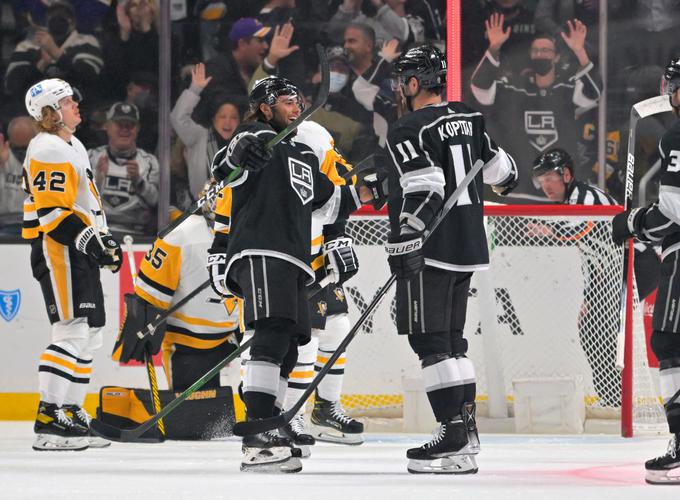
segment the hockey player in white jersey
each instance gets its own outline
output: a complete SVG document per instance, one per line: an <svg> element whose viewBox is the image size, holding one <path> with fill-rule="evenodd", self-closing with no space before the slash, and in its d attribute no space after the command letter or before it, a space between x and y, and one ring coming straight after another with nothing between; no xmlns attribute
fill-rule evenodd
<svg viewBox="0 0 680 500"><path fill-rule="evenodd" d="M389 265L397 280L396 301L398 333L407 336L409 344L420 360L427 396L435 417L440 425L434 438L422 446L407 450L408 471L414 473L460 474L478 472L474 455L480 452L474 416L476 388L473 362L466 357L467 341L463 336L470 280L474 271L487 268L490 264L483 220L483 183L491 184L498 194L505 195L517 185L517 171L514 160L487 135L482 114L459 102L448 102L443 99L446 71L444 56L435 47L423 46L408 50L394 63L395 85L403 107L410 110L389 128L387 144L391 159L388 206L390 233L387 248ZM463 178L480 161L484 168L458 199L424 245L423 235Z"/></svg>
<svg viewBox="0 0 680 500"><path fill-rule="evenodd" d="M28 195L24 205L23 237L31 241L31 264L34 278L40 283L52 329L51 342L40 357L39 370L40 401L34 429L37 436L33 446L34 450L81 450L87 448L109 446L109 442L97 437L89 437L89 417L82 407L91 375L93 354L102 344L102 329L105 323L104 302L99 271L102 267L118 272L122 262L122 254L119 244L108 232L99 193L96 186L86 150L73 133L81 121L76 95L68 83L58 79L47 79L30 87L25 98L26 108L35 121L40 132L29 144L24 164L24 187Z"/></svg>
<svg viewBox="0 0 680 500"><path fill-rule="evenodd" d="M226 230L223 224L214 222L214 203L205 203L202 215L192 215L164 238L158 238L141 263L135 286L135 295L126 296L127 314L112 356L114 360L125 362L134 359L143 362L147 343L152 355L163 349L163 365L170 389L177 392L185 390L234 350L238 344L236 337L239 331L239 308L235 297L219 297L209 288L204 290L168 318L164 332L157 331L141 342L136 333L141 330L160 313L180 301L209 278L205 263L205 257L214 237L213 224L218 232ZM205 390L220 387L218 375L204 385ZM228 187L219 193L220 199L231 195Z"/></svg>
<svg viewBox="0 0 680 500"><path fill-rule="evenodd" d="M345 295L342 285L358 271L358 261L352 247L352 240L346 237L344 231L345 222L327 225L319 217L312 217L311 266L318 282L332 273L336 281L310 297L310 314L312 325L311 341L298 347L298 360L288 379L288 385L283 405L284 410L297 402L317 372L321 370L351 328ZM346 357L344 353L336 362L331 370L321 382L316 392L309 430L312 436L306 433L303 410L281 431L306 453L309 445L314 444L314 436L317 440L343 444L362 444L363 424L347 415L340 402ZM321 172L337 185L343 185L348 182L343 177L351 170L351 166L335 148L333 138L323 126L311 121L305 121L298 128L295 140L309 146L318 158Z"/></svg>
<svg viewBox="0 0 680 500"><path fill-rule="evenodd" d="M680 297L680 278L677 271L680 249L680 120L676 122L662 137L659 146L662 163L659 192L659 201L644 207L633 208L615 216L612 222L612 237L615 243L622 244L631 237L648 242L662 242L662 259L659 286L654 307L651 346L659 361L659 381L671 437L666 454L645 462L646 482L653 484L680 484L680 308L678 304ZM680 58L675 58L667 65L662 82L662 92L668 95L675 115L680 118Z"/></svg>

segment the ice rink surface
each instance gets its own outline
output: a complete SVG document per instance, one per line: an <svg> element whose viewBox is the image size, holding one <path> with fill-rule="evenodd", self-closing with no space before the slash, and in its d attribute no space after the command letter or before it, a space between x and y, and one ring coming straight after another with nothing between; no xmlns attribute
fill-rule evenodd
<svg viewBox="0 0 680 500"><path fill-rule="evenodd" d="M479 473L468 476L412 475L406 472L405 448L423 444L429 435L367 435L367 442L357 448L326 444L312 447L312 458L304 460L302 473L287 475L246 474L239 472L240 444L237 440L202 442L168 442L161 444L130 444L114 443L109 448L76 452L36 452L32 450L32 422L3 422L0 428L0 499L85 499L150 500L191 499L309 499L318 500L341 499L398 499L421 500L437 499L610 500L680 499L680 486L649 486L644 481L644 461L665 451L667 440L660 438L636 438L627 440L613 436L548 436L482 435L482 454L478 457Z"/></svg>

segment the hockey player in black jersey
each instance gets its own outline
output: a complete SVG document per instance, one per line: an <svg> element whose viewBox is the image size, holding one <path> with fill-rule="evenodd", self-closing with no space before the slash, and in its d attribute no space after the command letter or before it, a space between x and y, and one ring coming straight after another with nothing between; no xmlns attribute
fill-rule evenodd
<svg viewBox="0 0 680 500"><path fill-rule="evenodd" d="M388 133L387 146L391 160L388 207L391 230L387 247L390 267L397 278L397 333L408 335L409 344L421 361L423 378L431 407L440 426L434 439L420 447L407 450L408 470L413 473L473 473L477 471L474 455L480 450L474 417L476 388L473 363L466 357L467 343L463 336L469 284L473 271L486 268L489 263L487 243L483 221L483 183L491 184L498 194L508 194L517 183L517 171L514 161L486 134L483 116L460 102L448 102L443 99L446 71L443 55L435 47L423 46L408 51L396 61L394 85L404 108L411 111L392 124ZM423 235L457 185L476 162L484 162L483 171L469 186L423 247Z"/></svg>
<svg viewBox="0 0 680 500"><path fill-rule="evenodd" d="M254 334L243 384L243 394L248 419L272 418L276 408L280 408L287 385L288 375L296 363L298 342L310 336L309 306L306 286L314 280L310 249L312 217L318 217L329 223L344 219L361 204L355 186L336 186L320 171L317 158L310 148L290 136L269 150L265 143L299 116L303 106L300 91L291 81L277 77L269 77L257 82L250 95L250 112L226 148L217 153L213 166L214 177L219 181L237 171L237 176L230 181L232 200L229 237L217 233L208 256L208 265L215 291L222 294L231 293L243 298L244 323ZM240 469L245 471L300 472L299 450L291 447L291 441L272 432L244 437L243 442L244 457Z"/></svg>
<svg viewBox="0 0 680 500"><path fill-rule="evenodd" d="M653 315L653 332L651 340L652 349L659 360L659 374L661 391L670 432L672 436L666 454L646 462L646 481L653 484L680 484L680 306L680 276L678 269L680 246L680 120L676 122L662 137L659 146L662 162L658 202L647 206L630 209L616 216L612 222L612 235L615 242L622 244L631 236L643 241L662 242L662 260L659 285ZM680 118L680 58L674 58L666 67L662 83L662 92L668 95L675 114Z"/></svg>

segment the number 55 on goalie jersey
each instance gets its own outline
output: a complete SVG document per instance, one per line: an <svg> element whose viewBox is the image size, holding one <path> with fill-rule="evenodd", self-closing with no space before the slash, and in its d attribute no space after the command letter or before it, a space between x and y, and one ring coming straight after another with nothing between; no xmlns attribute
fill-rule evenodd
<svg viewBox="0 0 680 500"><path fill-rule="evenodd" d="M187 295L210 277L205 266L205 257L213 239L212 232L203 216L193 215L163 239L158 238L141 263L135 286L135 293L147 302L160 309L167 309ZM230 298L223 301L217 298L209 286L168 318L163 350L166 355L176 344L196 349L212 349L228 341L228 337L238 329L239 319L239 309L235 298Z"/></svg>
<svg viewBox="0 0 680 500"><path fill-rule="evenodd" d="M517 177L517 169L513 159L493 141L486 131L483 115L458 102L443 102L424 107L404 116L390 126L387 143L388 151L392 161L388 210L392 234L399 234L400 226L406 224L419 232L427 229L446 201L476 162L481 161L484 165L482 171L469 185L437 229L430 237L424 247L425 262L429 266L452 271L473 271L487 268L489 261L487 243L483 220L483 184L502 185Z"/></svg>

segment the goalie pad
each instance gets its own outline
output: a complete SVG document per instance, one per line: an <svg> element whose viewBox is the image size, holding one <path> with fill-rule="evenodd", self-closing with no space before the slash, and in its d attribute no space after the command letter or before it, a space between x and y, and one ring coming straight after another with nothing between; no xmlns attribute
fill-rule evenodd
<svg viewBox="0 0 680 500"><path fill-rule="evenodd" d="M145 347L148 343L152 355L159 352L165 332L165 322L156 328L153 334L141 339L138 334L142 331L159 316L165 312L155 307L134 294L124 294L125 312L124 319L112 352L112 360L126 363L132 359L141 362L145 362Z"/></svg>
<svg viewBox="0 0 680 500"><path fill-rule="evenodd" d="M197 391L192 394L175 410L163 419L167 439L178 440L209 440L232 435L232 430L235 418L232 388L227 386L209 390ZM153 403L150 393L147 389L140 389L106 386L100 390L99 406L96 417L103 422L123 428L135 427L153 416ZM165 390L159 392L161 407L167 406L178 394ZM158 441L160 436L155 426L141 436L140 440Z"/></svg>

